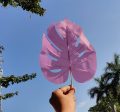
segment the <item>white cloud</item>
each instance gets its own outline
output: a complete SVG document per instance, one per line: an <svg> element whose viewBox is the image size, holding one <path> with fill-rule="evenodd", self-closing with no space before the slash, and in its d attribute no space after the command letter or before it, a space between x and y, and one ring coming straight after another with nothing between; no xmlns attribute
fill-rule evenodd
<svg viewBox="0 0 120 112"><path fill-rule="evenodd" d="M83 101L79 102L77 107L80 108L82 108L86 106L87 105L87 101Z"/></svg>
<svg viewBox="0 0 120 112"><path fill-rule="evenodd" d="M77 112L81 112L81 110L85 110L83 109L87 106L88 102L86 101L82 101L78 103L77 108Z"/></svg>

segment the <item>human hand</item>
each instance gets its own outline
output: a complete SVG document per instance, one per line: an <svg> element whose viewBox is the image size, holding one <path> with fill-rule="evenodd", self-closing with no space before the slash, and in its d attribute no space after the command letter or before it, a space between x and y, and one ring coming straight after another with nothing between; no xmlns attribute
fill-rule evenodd
<svg viewBox="0 0 120 112"><path fill-rule="evenodd" d="M52 92L52 95L49 101L50 101L51 106L52 105L56 112L75 112L75 108L76 104L75 99L75 94L74 96L75 92L75 88L74 88L70 86L65 86L63 87L58 89Z"/></svg>

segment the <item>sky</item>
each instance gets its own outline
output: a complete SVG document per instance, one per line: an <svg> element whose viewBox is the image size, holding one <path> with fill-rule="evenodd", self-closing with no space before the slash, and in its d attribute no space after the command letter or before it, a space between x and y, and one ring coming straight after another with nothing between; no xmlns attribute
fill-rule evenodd
<svg viewBox="0 0 120 112"><path fill-rule="evenodd" d="M120 10L119 3L120 5L120 0L61 0L42 0L42 6L47 10L43 17L24 11L20 8L16 8L10 7L5 8L1 6L0 9L0 44L4 45L5 49L3 54L4 58L4 63L3 67L4 71L4 76L12 75L13 74L17 76L19 75L23 75L27 73L31 74L33 72L37 73L37 78L31 81L17 85L10 86L7 90L3 88L3 93L19 91L19 95L5 101L3 101L3 108L4 112L55 112L49 103L49 99L52 91L62 86L71 84L69 80L63 84L56 85L46 80L43 75L39 66L39 56L41 48L42 35L46 30L51 23L60 21L65 19L65 18L69 19L82 27L86 36L95 49L97 54L97 69L96 73L94 77L99 77L103 73L106 62L112 61L114 53L120 54L120 14ZM78 83L74 81L74 85L76 89L77 107L77 112L88 112L88 110L91 106L95 105L95 99L90 99L88 94L88 90L96 85L93 79L84 83Z"/></svg>

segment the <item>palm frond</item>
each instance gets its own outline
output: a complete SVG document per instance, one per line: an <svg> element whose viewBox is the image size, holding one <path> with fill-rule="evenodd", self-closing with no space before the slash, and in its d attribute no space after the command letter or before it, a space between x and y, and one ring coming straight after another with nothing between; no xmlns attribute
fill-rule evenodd
<svg viewBox="0 0 120 112"><path fill-rule="evenodd" d="M114 54L114 63L115 65L119 65L120 63L120 55L116 54Z"/></svg>
<svg viewBox="0 0 120 112"><path fill-rule="evenodd" d="M92 88L88 91L88 95L89 94L91 98L94 98L96 94L97 95L99 92L99 88L98 87L94 87Z"/></svg>

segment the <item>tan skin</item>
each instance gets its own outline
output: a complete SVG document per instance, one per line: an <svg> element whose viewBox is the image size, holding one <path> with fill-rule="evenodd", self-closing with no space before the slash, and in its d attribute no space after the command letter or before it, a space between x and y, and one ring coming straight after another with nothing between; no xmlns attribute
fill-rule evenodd
<svg viewBox="0 0 120 112"><path fill-rule="evenodd" d="M75 112L76 101L75 100L75 88L70 86L65 86L63 87L58 89L52 92L52 94L50 100L50 104L52 105L56 112Z"/></svg>

